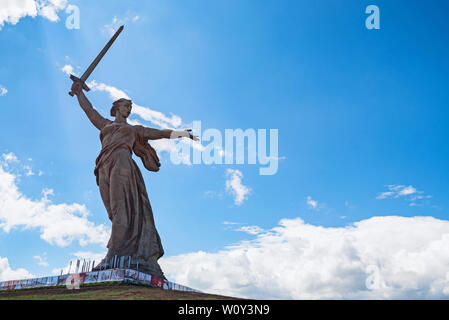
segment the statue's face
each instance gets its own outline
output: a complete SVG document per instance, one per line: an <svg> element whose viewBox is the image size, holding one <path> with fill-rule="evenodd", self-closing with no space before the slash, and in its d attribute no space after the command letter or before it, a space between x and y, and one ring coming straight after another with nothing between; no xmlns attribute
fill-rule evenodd
<svg viewBox="0 0 449 320"><path fill-rule="evenodd" d="M128 102L123 102L119 104L118 111L122 117L127 118L131 112L132 108L132 103Z"/></svg>

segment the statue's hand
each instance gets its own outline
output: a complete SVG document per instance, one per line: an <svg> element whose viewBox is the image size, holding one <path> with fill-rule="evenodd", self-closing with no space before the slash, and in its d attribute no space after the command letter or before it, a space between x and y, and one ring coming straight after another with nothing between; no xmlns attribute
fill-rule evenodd
<svg viewBox="0 0 449 320"><path fill-rule="evenodd" d="M194 141L199 141L199 140L198 136L193 135L189 132L193 131L190 129L185 129L187 130L179 131L173 131L172 134L172 138L183 138L183 137L191 139Z"/></svg>
<svg viewBox="0 0 449 320"><path fill-rule="evenodd" d="M199 141L199 137L191 134L190 131L191 133L192 129L187 129L183 131L187 132L186 133L186 137L187 137L193 140L194 141Z"/></svg>
<svg viewBox="0 0 449 320"><path fill-rule="evenodd" d="M78 96L78 95L82 93L83 87L82 89L82 84L80 82L76 81L74 81L71 88L71 91Z"/></svg>

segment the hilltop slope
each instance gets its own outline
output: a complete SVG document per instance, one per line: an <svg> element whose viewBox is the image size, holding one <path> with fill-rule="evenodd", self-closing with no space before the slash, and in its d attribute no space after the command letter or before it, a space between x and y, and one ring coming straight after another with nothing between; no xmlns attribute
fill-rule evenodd
<svg viewBox="0 0 449 320"><path fill-rule="evenodd" d="M220 300L239 299L230 297L203 293L189 292L185 292L170 290L165 290L138 285L128 284L96 284L83 286L78 290L70 290L64 287L53 287L4 291L0 292L0 300L182 300L186 299L191 300Z"/></svg>

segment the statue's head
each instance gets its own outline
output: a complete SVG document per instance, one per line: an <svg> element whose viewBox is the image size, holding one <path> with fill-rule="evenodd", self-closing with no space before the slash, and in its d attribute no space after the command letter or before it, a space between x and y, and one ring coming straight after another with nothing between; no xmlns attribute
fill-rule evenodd
<svg viewBox="0 0 449 320"><path fill-rule="evenodd" d="M132 107L132 101L128 99L122 98L121 99L114 101L112 107L110 111L111 116L112 116L116 117L119 113L122 117L126 118L128 117L131 111Z"/></svg>

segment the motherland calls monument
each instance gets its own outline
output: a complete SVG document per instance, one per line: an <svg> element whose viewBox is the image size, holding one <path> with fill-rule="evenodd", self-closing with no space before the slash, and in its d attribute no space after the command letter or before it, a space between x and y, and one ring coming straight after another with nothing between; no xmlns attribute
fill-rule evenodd
<svg viewBox="0 0 449 320"><path fill-rule="evenodd" d="M160 130L137 125L133 126L127 123L127 119L132 109L132 101L127 99L120 99L112 103L110 114L115 120L110 120L100 115L92 106L82 90L90 91L85 82L99 62L123 29L122 25L86 71L81 78L71 75L73 81L70 96L76 95L80 106L86 114L91 123L99 130L102 149L96 160L95 172L96 180L105 207L112 224L111 236L107 245L108 251L106 257L93 270L107 269L112 267L110 262L115 257L130 257L131 268L137 268L143 272L159 277L165 277L157 261L164 253L160 237L156 229L152 210L142 175L132 156L133 151L141 159L145 168L151 171L159 171L160 163L156 152L147 140L180 138L185 137L197 141L199 137L191 135L190 130L178 131L166 129Z"/></svg>

